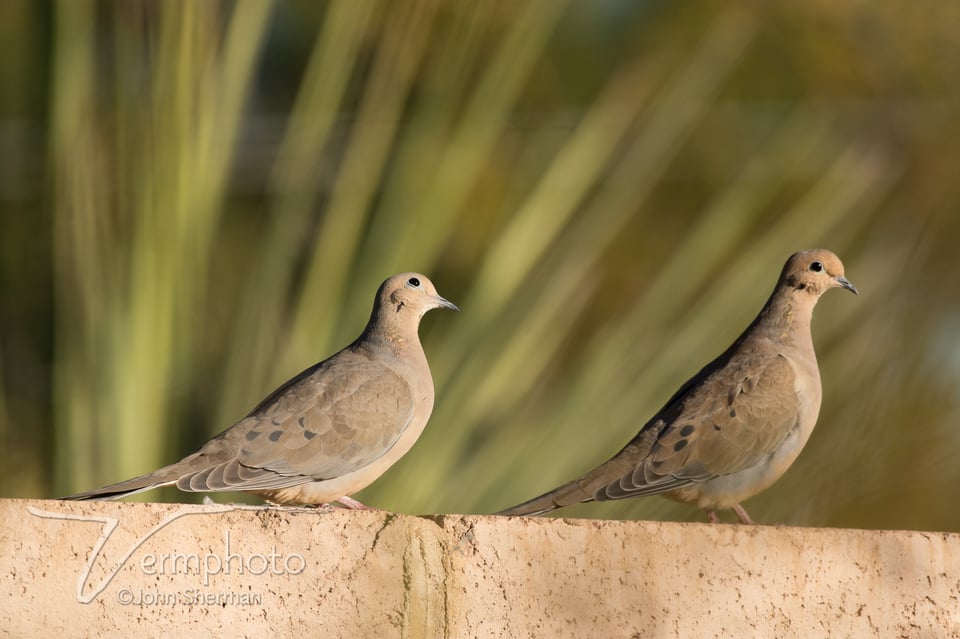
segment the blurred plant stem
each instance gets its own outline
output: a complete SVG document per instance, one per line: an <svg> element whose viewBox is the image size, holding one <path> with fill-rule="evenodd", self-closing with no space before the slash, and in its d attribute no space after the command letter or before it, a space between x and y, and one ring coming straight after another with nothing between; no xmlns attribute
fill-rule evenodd
<svg viewBox="0 0 960 639"><path fill-rule="evenodd" d="M56 466L61 475L57 485L89 484L103 475L126 476L160 464L169 456L171 439L165 432L172 418L170 397L191 362L197 318L207 297L209 259L216 248L216 229L238 128L271 5L253 0L235 4L221 42L216 4L173 1L152 5L117 5L113 20L143 21L155 36L145 41L117 37L114 68L97 67L98 48L104 45L94 29L94 3L65 0L57 5L51 148L57 232L58 343L63 349L56 382L59 439L67 444ZM130 90L148 91L147 104L116 101L112 106L97 89L112 81L117 97ZM115 118L114 140L107 136L111 116ZM135 83L130 74L147 75Z"/></svg>

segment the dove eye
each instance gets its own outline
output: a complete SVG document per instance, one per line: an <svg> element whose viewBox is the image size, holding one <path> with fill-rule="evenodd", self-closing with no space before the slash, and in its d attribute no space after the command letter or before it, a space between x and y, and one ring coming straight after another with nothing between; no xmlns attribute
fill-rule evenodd
<svg viewBox="0 0 960 639"><path fill-rule="evenodd" d="M809 269L814 272L820 272L823 270L823 266L821 262L819 261L815 261L810 264L810 265Z"/></svg>
<svg viewBox="0 0 960 639"><path fill-rule="evenodd" d="M412 277L408 279L407 285L414 288L418 288L421 286L421 282L419 278L413 277Z"/></svg>

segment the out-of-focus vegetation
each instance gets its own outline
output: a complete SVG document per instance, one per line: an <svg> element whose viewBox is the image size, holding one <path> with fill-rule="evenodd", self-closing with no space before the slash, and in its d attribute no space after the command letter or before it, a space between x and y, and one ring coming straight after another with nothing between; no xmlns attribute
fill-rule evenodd
<svg viewBox="0 0 960 639"><path fill-rule="evenodd" d="M0 490L4 496L53 496L126 478L173 461L242 416L278 383L347 343L362 329L378 282L402 269L425 271L463 313L427 316L421 331L438 389L434 417L414 451L359 497L380 507L408 512L489 512L532 496L593 467L618 450L685 379L729 344L761 307L785 258L796 249L823 245L839 253L862 297L828 293L818 307L813 326L825 391L819 425L801 458L779 483L747 505L760 522L960 530L960 254L960 4L829 2L747 4L547 0L452 2L433 0L37 2L0 2L0 298ZM694 508L652 498L566 509L569 516L702 519ZM144 497L191 500L197 496L154 492Z"/></svg>

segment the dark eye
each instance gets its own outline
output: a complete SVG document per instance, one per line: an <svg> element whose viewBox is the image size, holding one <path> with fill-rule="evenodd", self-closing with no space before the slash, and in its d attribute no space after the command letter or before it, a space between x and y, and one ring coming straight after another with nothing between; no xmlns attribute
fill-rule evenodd
<svg viewBox="0 0 960 639"><path fill-rule="evenodd" d="M823 270L823 266L821 262L819 261L815 261L810 264L809 269L814 272L820 272Z"/></svg>
<svg viewBox="0 0 960 639"><path fill-rule="evenodd" d="M412 287L417 288L421 287L421 281L418 279L420 278L412 277L408 280L407 284Z"/></svg>

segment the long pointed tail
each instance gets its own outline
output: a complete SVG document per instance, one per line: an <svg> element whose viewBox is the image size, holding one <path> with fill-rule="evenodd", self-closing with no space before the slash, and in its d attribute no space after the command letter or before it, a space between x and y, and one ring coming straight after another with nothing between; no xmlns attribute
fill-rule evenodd
<svg viewBox="0 0 960 639"><path fill-rule="evenodd" d="M175 483L176 478L171 479L161 474L165 469L161 470L99 488L60 498L64 500L95 500L99 501L116 499Z"/></svg>
<svg viewBox="0 0 960 639"><path fill-rule="evenodd" d="M560 508L578 503L592 501L593 497L581 487L582 478L563 485L534 498L514 506L495 513L495 515L516 516L524 515L533 516L543 514Z"/></svg>

